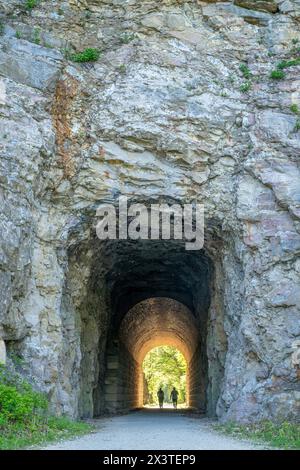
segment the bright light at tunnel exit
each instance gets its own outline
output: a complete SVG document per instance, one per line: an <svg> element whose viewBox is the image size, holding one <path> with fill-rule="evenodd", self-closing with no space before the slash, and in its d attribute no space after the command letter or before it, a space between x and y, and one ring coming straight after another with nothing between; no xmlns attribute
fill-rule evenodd
<svg viewBox="0 0 300 470"><path fill-rule="evenodd" d="M187 363L183 354L176 347L164 345L154 348L147 353L142 364L142 368L144 376L143 393L143 401L145 406L159 406L157 393L160 388L164 391L164 406L168 408L172 405L171 393L174 386L178 392L178 407L182 408L186 406L187 390Z"/></svg>

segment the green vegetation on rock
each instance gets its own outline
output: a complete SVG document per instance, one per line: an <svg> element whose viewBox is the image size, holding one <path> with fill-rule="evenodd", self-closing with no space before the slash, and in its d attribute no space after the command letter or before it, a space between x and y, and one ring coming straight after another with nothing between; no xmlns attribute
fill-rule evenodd
<svg viewBox="0 0 300 470"><path fill-rule="evenodd" d="M126 66L127 65L123 64L119 66L118 69L120 73L125 73L126 71Z"/></svg>
<svg viewBox="0 0 300 470"><path fill-rule="evenodd" d="M40 30L39 28L35 28L34 30L33 37L33 42L38 45L41 43Z"/></svg>
<svg viewBox="0 0 300 470"><path fill-rule="evenodd" d="M134 40L136 36L135 35L134 33L129 33L127 32L125 33L120 36L120 40L123 44L127 44Z"/></svg>
<svg viewBox="0 0 300 470"><path fill-rule="evenodd" d="M26 0L26 5L25 3L26 9L31 10L37 6L38 1L36 0Z"/></svg>
<svg viewBox="0 0 300 470"><path fill-rule="evenodd" d="M249 79L251 76L252 75L247 65L245 64L241 64L239 67L239 68L242 73L244 77L244 78Z"/></svg>
<svg viewBox="0 0 300 470"><path fill-rule="evenodd" d="M286 60L285 60L281 62L277 65L277 68L280 70L294 66L300 65L300 58L296 58L298 59Z"/></svg>
<svg viewBox="0 0 300 470"><path fill-rule="evenodd" d="M91 425L81 422L75 422L63 417L55 417L50 415L48 411L48 402L45 395L34 390L31 384L25 381L19 374L0 364L0 450L17 449L39 444L86 433L92 429Z"/></svg>
<svg viewBox="0 0 300 470"><path fill-rule="evenodd" d="M297 119L294 129L295 132L299 132L300 130L300 119Z"/></svg>
<svg viewBox="0 0 300 470"><path fill-rule="evenodd" d="M293 112L295 114L299 114L299 108L297 104L292 104L290 107L291 112Z"/></svg>
<svg viewBox="0 0 300 470"><path fill-rule="evenodd" d="M75 62L82 63L89 62L93 62L98 60L100 56L100 52L98 49L92 48L87 48L81 52L73 54L70 55L70 59Z"/></svg>
<svg viewBox="0 0 300 470"><path fill-rule="evenodd" d="M277 70L273 70L270 74L270 78L274 80L280 80L285 78L285 73L281 70L275 69Z"/></svg>
<svg viewBox="0 0 300 470"><path fill-rule="evenodd" d="M240 91L244 93L248 92L251 88L252 84L251 86L251 82L248 81L248 82L243 83L240 87Z"/></svg>
<svg viewBox="0 0 300 470"><path fill-rule="evenodd" d="M286 75L285 74L284 70L290 67L300 65L300 58L295 58L297 59L284 60L278 63L276 69L273 70L270 75L270 78L275 80L279 80L284 79Z"/></svg>

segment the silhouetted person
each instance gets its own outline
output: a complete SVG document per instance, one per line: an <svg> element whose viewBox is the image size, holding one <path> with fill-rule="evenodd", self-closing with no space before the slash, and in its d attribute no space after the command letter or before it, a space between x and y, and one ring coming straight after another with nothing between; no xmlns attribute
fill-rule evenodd
<svg viewBox="0 0 300 470"><path fill-rule="evenodd" d="M159 403L159 407L162 408L163 408L164 394L164 393L161 387L160 388L157 393L157 395Z"/></svg>
<svg viewBox="0 0 300 470"><path fill-rule="evenodd" d="M173 406L176 410L177 408L178 392L174 386L171 392L171 398L173 405Z"/></svg>

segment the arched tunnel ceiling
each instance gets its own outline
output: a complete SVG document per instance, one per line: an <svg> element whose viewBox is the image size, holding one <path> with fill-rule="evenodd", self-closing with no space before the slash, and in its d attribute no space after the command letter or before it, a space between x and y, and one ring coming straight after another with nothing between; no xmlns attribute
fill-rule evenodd
<svg viewBox="0 0 300 470"><path fill-rule="evenodd" d="M134 306L126 315L121 323L119 333L119 339L121 340L137 362L141 364L146 354L152 349L157 346L164 345L172 345L179 349L184 355L187 361L190 361L197 347L199 336L198 330L195 319L188 308L179 302L169 298L162 298L158 297L149 299L141 302Z"/></svg>
<svg viewBox="0 0 300 470"><path fill-rule="evenodd" d="M95 240L93 247L93 265L91 271L91 278L94 285L93 290L100 289L104 278L110 298L110 304L114 323L117 328L124 316L135 304L149 298L158 297L168 297L184 304L194 313L196 309L199 315L207 310L210 299L209 289L211 269L211 261L203 251L186 251L184 243L172 240L162 241L144 240L132 241L122 240L102 242Z"/></svg>

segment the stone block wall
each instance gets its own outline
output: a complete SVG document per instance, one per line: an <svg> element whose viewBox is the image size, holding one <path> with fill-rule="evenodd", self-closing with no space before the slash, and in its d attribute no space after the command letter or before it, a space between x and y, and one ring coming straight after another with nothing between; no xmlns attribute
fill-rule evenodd
<svg viewBox="0 0 300 470"><path fill-rule="evenodd" d="M105 393L104 411L110 413L125 412L143 405L142 404L142 397L140 393L142 389L140 384L141 380L141 367L134 359L125 346L125 345L120 342L116 345L116 344L109 348L106 360L106 367L104 393Z"/></svg>
<svg viewBox="0 0 300 470"><path fill-rule="evenodd" d="M200 345L199 345L189 363L188 364L188 394L187 392L189 406L203 412L206 412L206 399L207 401L206 392L207 385L206 380L206 374L203 368L203 362L201 353L201 349Z"/></svg>

